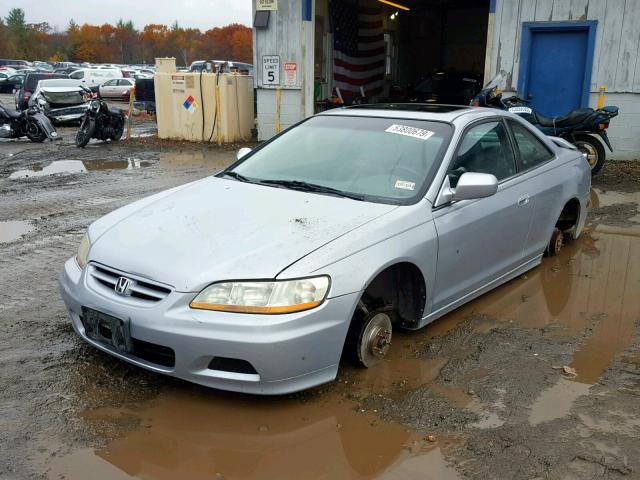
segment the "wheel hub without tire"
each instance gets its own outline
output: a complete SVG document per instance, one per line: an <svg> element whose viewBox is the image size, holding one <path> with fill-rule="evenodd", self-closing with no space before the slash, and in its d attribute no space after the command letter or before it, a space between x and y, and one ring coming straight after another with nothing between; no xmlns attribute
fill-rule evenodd
<svg viewBox="0 0 640 480"><path fill-rule="evenodd" d="M392 325L390 317L385 313L375 313L366 323L361 336L358 348L359 359L365 367L370 367L376 364L385 357L391 345L392 333Z"/></svg>

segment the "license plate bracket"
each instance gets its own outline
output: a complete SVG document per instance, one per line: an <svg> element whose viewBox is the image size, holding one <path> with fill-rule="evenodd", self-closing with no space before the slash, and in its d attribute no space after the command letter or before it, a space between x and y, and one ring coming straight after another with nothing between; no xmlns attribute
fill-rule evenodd
<svg viewBox="0 0 640 480"><path fill-rule="evenodd" d="M87 307L82 307L82 312L83 316L82 321L88 338L112 347L121 352L132 352L133 345L130 333L130 321L127 319L121 319Z"/></svg>

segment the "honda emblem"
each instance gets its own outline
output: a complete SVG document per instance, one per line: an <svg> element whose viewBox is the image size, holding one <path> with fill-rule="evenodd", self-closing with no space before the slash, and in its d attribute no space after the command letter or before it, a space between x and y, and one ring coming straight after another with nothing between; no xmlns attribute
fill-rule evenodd
<svg viewBox="0 0 640 480"><path fill-rule="evenodd" d="M126 296L129 292L129 286L130 288L132 282L129 278L123 277L119 277L114 288L116 293L122 296Z"/></svg>

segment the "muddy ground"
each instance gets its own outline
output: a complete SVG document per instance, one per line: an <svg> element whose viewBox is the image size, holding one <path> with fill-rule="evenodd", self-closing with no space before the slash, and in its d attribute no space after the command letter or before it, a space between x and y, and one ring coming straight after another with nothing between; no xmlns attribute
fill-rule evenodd
<svg viewBox="0 0 640 480"><path fill-rule="evenodd" d="M149 194L211 174L232 161L237 146L222 148L162 142L151 136L113 144L91 144L82 151L69 144L74 129L67 130L61 143L36 145L22 141L0 142L0 479L48 478L92 479L146 478L269 479L543 479L640 478L640 163L609 163L594 181L592 214L586 235L537 268L418 331L397 333L389 359L373 370L360 370L344 363L335 382L303 393L272 399L213 391L142 370L114 359L84 344L72 331L55 282L65 260L75 252L84 228L101 215Z"/></svg>

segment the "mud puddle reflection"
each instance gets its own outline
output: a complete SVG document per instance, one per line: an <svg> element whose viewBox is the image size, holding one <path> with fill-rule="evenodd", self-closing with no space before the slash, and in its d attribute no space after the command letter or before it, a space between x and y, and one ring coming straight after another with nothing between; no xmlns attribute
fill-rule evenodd
<svg viewBox="0 0 640 480"><path fill-rule="evenodd" d="M9 179L21 179L33 177L40 177L58 174L70 174L85 173L91 171L115 170L120 170L124 169L129 170L151 166L151 162L141 160L134 158L129 159L112 161L108 160L66 160L54 161L46 166L16 171L9 176Z"/></svg>
<svg viewBox="0 0 640 480"><path fill-rule="evenodd" d="M205 478L244 479L389 478L458 479L455 471L447 465L438 446L397 425L380 422L374 413L356 412L352 403L331 395L315 400L246 397L198 389L190 391L185 390L162 394L150 407L141 410L107 409L96 410L87 415L86 421L128 422L133 416L141 422L140 428L96 451L84 450L52 462L49 472L50 478L86 478L86 472L91 470L93 479L135 477L148 479Z"/></svg>
<svg viewBox="0 0 640 480"><path fill-rule="evenodd" d="M32 231L34 227L30 223L26 221L0 221L0 243L9 243L17 240L24 235Z"/></svg>

